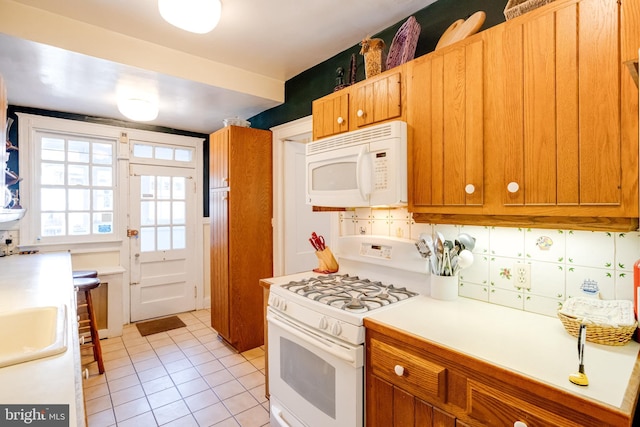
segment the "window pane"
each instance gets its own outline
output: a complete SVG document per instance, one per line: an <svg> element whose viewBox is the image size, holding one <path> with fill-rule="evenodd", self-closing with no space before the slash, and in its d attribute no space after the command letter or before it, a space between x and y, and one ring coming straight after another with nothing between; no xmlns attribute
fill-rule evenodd
<svg viewBox="0 0 640 427"><path fill-rule="evenodd" d="M90 234L90 217L89 213L69 213L69 235L86 235Z"/></svg>
<svg viewBox="0 0 640 427"><path fill-rule="evenodd" d="M68 185L74 185L89 186L89 166L69 164L68 167Z"/></svg>
<svg viewBox="0 0 640 427"><path fill-rule="evenodd" d="M41 236L55 236L66 235L65 214L63 213L41 213Z"/></svg>
<svg viewBox="0 0 640 427"><path fill-rule="evenodd" d="M157 227L157 250L171 250L171 227Z"/></svg>
<svg viewBox="0 0 640 427"><path fill-rule="evenodd" d="M155 176L141 176L141 197L144 199L155 198Z"/></svg>
<svg viewBox="0 0 640 427"><path fill-rule="evenodd" d="M103 211L112 211L114 207L113 202L113 190L93 190L93 209Z"/></svg>
<svg viewBox="0 0 640 427"><path fill-rule="evenodd" d="M185 198L185 187L186 179L183 177L174 177L173 180L173 199L184 200Z"/></svg>
<svg viewBox="0 0 640 427"><path fill-rule="evenodd" d="M93 186L100 186L111 187L113 179L112 178L112 167L99 167L95 166L92 168L93 178Z"/></svg>
<svg viewBox="0 0 640 427"><path fill-rule="evenodd" d="M65 161L65 142L63 139L43 137L41 141L41 160L46 160Z"/></svg>
<svg viewBox="0 0 640 427"><path fill-rule="evenodd" d="M155 227L142 227L140 231L140 247L142 252L147 252L155 250Z"/></svg>
<svg viewBox="0 0 640 427"><path fill-rule="evenodd" d="M157 188L157 199L171 199L171 177L159 176L157 178L158 187Z"/></svg>
<svg viewBox="0 0 640 427"><path fill-rule="evenodd" d="M41 211L63 211L67 209L66 202L66 190L63 188L41 188Z"/></svg>
<svg viewBox="0 0 640 427"><path fill-rule="evenodd" d="M155 149L155 155L156 159L167 160L172 160L173 158L173 148L157 147Z"/></svg>
<svg viewBox="0 0 640 427"><path fill-rule="evenodd" d="M93 233L98 234L113 234L113 214L110 212L99 212L93 214Z"/></svg>
<svg viewBox="0 0 640 427"><path fill-rule="evenodd" d="M141 216L140 221L141 225L155 225L155 202L151 201L141 201Z"/></svg>
<svg viewBox="0 0 640 427"><path fill-rule="evenodd" d="M41 165L41 185L65 185L65 164L43 163Z"/></svg>
<svg viewBox="0 0 640 427"><path fill-rule="evenodd" d="M153 154L153 147L148 145L138 144L134 144L133 153L134 157L145 158L152 158Z"/></svg>
<svg viewBox="0 0 640 427"><path fill-rule="evenodd" d="M186 206L185 202L180 201L177 201L173 202L173 224L185 224L186 218Z"/></svg>
<svg viewBox="0 0 640 427"><path fill-rule="evenodd" d="M183 226L173 227L173 249L186 249L186 228Z"/></svg>
<svg viewBox="0 0 640 427"><path fill-rule="evenodd" d="M175 149L175 160L178 161L184 162L188 162L192 161L192 150L188 149Z"/></svg>
<svg viewBox="0 0 640 427"><path fill-rule="evenodd" d="M69 189L68 192L69 200L69 204L68 209L71 211L86 211L90 210L90 189Z"/></svg>
<svg viewBox="0 0 640 427"><path fill-rule="evenodd" d="M89 163L89 157L90 143L86 141L80 141L70 140L68 147L68 161L72 162L85 163Z"/></svg>
<svg viewBox="0 0 640 427"><path fill-rule="evenodd" d="M93 143L93 153L92 162L98 164L106 164L110 165L113 163L113 159L112 146L109 144Z"/></svg>
<svg viewBox="0 0 640 427"><path fill-rule="evenodd" d="M171 224L171 202L167 201L157 202L157 224L162 225L166 225Z"/></svg>

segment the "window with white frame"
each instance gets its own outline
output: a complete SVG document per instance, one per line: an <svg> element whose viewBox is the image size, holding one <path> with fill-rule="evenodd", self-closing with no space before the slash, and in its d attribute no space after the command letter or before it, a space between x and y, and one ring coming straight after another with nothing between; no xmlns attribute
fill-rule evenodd
<svg viewBox="0 0 640 427"><path fill-rule="evenodd" d="M115 228L116 174L116 139L111 139L38 130L35 134L34 154L36 171L36 179L32 186L34 194L39 201L38 217L34 218L37 225L36 233L41 242L74 242L100 240L100 237L113 239Z"/></svg>

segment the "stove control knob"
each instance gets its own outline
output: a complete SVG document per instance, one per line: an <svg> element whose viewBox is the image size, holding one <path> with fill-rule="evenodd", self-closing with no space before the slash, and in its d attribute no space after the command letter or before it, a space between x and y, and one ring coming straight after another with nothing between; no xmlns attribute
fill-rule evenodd
<svg viewBox="0 0 640 427"><path fill-rule="evenodd" d="M329 325L328 321L326 317L322 317L320 320L319 324L319 328L323 330L325 330L327 329Z"/></svg>
<svg viewBox="0 0 640 427"><path fill-rule="evenodd" d="M341 334L342 330L342 328L339 322L337 322L333 325L332 332L333 334L337 336L338 336Z"/></svg>
<svg viewBox="0 0 640 427"><path fill-rule="evenodd" d="M278 308L282 311L286 311L287 309L287 303L285 299L283 299L279 301L279 303Z"/></svg>

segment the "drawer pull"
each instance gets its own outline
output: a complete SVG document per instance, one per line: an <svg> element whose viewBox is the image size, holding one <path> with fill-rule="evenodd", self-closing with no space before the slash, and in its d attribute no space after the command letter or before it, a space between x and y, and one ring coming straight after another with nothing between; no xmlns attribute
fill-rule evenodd
<svg viewBox="0 0 640 427"><path fill-rule="evenodd" d="M404 372L404 367L403 367L400 365L395 365L394 370L397 376L403 376Z"/></svg>
<svg viewBox="0 0 640 427"><path fill-rule="evenodd" d="M527 424L521 421L518 421L514 422L514 427L527 427Z"/></svg>

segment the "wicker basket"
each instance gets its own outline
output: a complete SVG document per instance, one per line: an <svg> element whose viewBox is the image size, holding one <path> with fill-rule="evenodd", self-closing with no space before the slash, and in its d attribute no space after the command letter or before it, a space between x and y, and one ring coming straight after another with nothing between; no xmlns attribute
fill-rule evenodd
<svg viewBox="0 0 640 427"><path fill-rule="evenodd" d="M587 323L586 334L586 340L593 343L616 346L621 346L630 341L636 329L637 321L632 325L625 325L616 327L605 325L600 325ZM578 337L579 330L582 319L562 313L558 311L558 316L568 333L574 337Z"/></svg>
<svg viewBox="0 0 640 427"><path fill-rule="evenodd" d="M414 16L410 16L404 24L399 29L393 39L390 47L386 62L386 69L388 70L414 59L415 52L421 29L421 27Z"/></svg>
<svg viewBox="0 0 640 427"><path fill-rule="evenodd" d="M530 11L547 4L552 2L555 0L508 0L507 4L504 10L505 19L509 20L517 17Z"/></svg>

